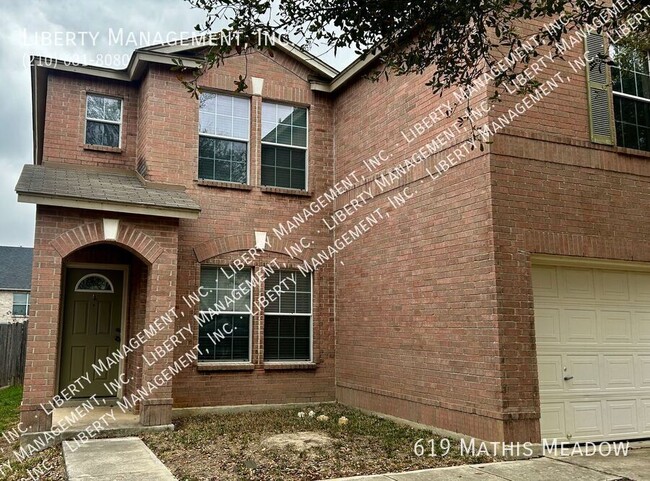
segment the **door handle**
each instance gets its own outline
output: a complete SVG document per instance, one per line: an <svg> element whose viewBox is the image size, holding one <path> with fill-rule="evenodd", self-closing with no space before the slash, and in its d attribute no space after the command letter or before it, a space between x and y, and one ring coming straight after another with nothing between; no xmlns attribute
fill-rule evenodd
<svg viewBox="0 0 650 481"><path fill-rule="evenodd" d="M120 336L115 336L115 340L116 342L120 342L121 339Z"/></svg>
<svg viewBox="0 0 650 481"><path fill-rule="evenodd" d="M566 381L573 379L573 376L569 375L568 376L564 376L564 378L562 378Z"/></svg>

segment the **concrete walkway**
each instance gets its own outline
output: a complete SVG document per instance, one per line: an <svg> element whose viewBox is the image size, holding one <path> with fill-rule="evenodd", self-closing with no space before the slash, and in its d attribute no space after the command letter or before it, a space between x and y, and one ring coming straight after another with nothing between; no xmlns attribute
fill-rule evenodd
<svg viewBox="0 0 650 481"><path fill-rule="evenodd" d="M144 443L137 437L94 440L82 444L67 441L63 443L63 452L67 476L69 481L125 481L129 480L154 481L175 481L176 479L172 474Z"/></svg>
<svg viewBox="0 0 650 481"><path fill-rule="evenodd" d="M341 478L328 481L547 481L551 480L590 481L650 481L650 449L629 450L628 456L596 456L548 457L525 460L432 469L403 473Z"/></svg>

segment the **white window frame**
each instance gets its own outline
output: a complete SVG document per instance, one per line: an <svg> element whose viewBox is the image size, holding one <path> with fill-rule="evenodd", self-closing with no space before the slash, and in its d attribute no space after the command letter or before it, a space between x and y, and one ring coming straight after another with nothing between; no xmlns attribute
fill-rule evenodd
<svg viewBox="0 0 650 481"><path fill-rule="evenodd" d="M15 317L28 317L29 313L30 297L30 293L26 292L14 292L12 295L12 316ZM25 313L24 315L20 314L14 314L14 310L16 305L22 306L24 305L25 307ZM16 301L16 295L25 295L26 297L26 302L25 304L16 304L15 299Z"/></svg>
<svg viewBox="0 0 650 481"><path fill-rule="evenodd" d="M267 145L277 147L283 147L292 149L305 150L305 185L304 189L297 189L273 186L265 186L261 184L261 174L262 168L261 149L260 152L260 184L264 187L273 187L299 191L309 191L309 153L310 131L310 111L309 107L302 105L295 105L271 100L265 101L263 99L260 114L260 135L261 145ZM276 106L280 105L295 108L304 108L306 112L306 143L305 147L273 142L264 141L262 133L262 113L265 103Z"/></svg>
<svg viewBox="0 0 650 481"><path fill-rule="evenodd" d="M84 131L84 144L100 147L115 148L122 148L123 119L124 109L124 99L119 97L97 93L91 92L86 92L85 114ZM120 121L114 121L103 119L97 119L88 116L88 99L90 96L114 99L120 101ZM87 134L87 125L88 121L116 125L119 127L118 142L118 147L110 146L106 146L102 144L89 144L86 136Z"/></svg>
<svg viewBox="0 0 650 481"><path fill-rule="evenodd" d="M219 315L247 315L249 319L249 335L248 361L236 360L223 360L213 359L215 360L198 359L197 362L204 364L235 365L248 364L252 364L252 352L253 344L252 340L253 336L253 288L251 288L249 294L249 311L227 311L219 312ZM206 268L216 270L221 270L227 267L207 264L203 264L200 268ZM199 317L203 318L204 313L207 316L213 315L209 311L199 310ZM247 267L249 270L249 276L248 281L252 283L253 267ZM199 326L198 334L201 335L201 326Z"/></svg>
<svg viewBox="0 0 650 481"><path fill-rule="evenodd" d="M314 274L313 272L309 274L310 278L310 313L279 313L269 312L268 314L265 307L261 317L266 326L266 316L284 316L305 317L309 317L309 331L310 335L309 350L309 360L268 360L264 359L266 354L265 351L262 361L265 364L286 364L309 363L313 363L314 361L313 349L314 343L313 313L314 295ZM301 271L297 269L280 269L281 273L283 271L293 272L298 275L302 275ZM264 296L268 290L265 281L264 292ZM262 345L265 346L265 339L262 339Z"/></svg>
<svg viewBox="0 0 650 481"><path fill-rule="evenodd" d="M617 91L613 87L613 81L611 90L613 97L620 96L618 97L627 98L631 100L644 102L646 103L650 103L650 98L640 97L639 96ZM648 70L650 73L650 52L646 52L645 58L648 65ZM617 136L615 128L614 130L614 138L617 146L628 148L621 145L619 145ZM614 109L614 111L612 112L613 116L614 126L617 120ZM614 47L610 45L610 57L614 52ZM624 70L620 67L616 67L620 72ZM632 73L644 73L633 70ZM635 76L635 87L636 85L636 74ZM610 80L611 78L611 70L610 72ZM621 77L621 83L622 81L622 75ZM650 125L647 127L650 128Z"/></svg>
<svg viewBox="0 0 650 481"><path fill-rule="evenodd" d="M251 156L251 143L250 139L251 135L251 98L246 96L239 96L217 91L205 90L202 92L216 95L235 98L246 99L248 112L247 134L246 139L239 138L222 135L211 134L200 132L200 116L201 110L199 97L199 119L198 123L199 131L199 137L203 136L215 139L230 141L235 142L246 143L247 147L246 164L247 171L246 182L242 184L238 182L228 181L217 179L203 179L199 177L198 166L200 159L197 151L197 168L196 175L199 180L203 180L219 182L223 182L235 185L250 185L251 168L251 164L250 160ZM218 113L215 105L215 118ZM231 115L234 123L234 116Z"/></svg>

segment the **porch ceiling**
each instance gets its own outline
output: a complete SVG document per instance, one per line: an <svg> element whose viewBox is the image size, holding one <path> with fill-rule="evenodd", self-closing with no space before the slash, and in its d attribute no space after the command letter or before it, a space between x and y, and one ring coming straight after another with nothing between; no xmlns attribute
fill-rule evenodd
<svg viewBox="0 0 650 481"><path fill-rule="evenodd" d="M50 164L48 165L25 165L16 187L19 202L116 212L120 212L179 218L197 218L200 212L200 206L179 186L170 186L150 183L141 178L135 171L116 168L99 168Z"/></svg>

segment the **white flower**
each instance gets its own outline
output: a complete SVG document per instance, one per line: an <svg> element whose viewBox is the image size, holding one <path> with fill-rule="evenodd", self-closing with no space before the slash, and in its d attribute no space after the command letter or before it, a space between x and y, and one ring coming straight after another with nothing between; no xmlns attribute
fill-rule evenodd
<svg viewBox="0 0 650 481"><path fill-rule="evenodd" d="M324 422L329 420L329 417L325 415L321 415L317 417L317 420Z"/></svg>
<svg viewBox="0 0 650 481"><path fill-rule="evenodd" d="M346 425L348 422L348 418L347 418L343 416L339 418L338 423L340 425Z"/></svg>
<svg viewBox="0 0 650 481"><path fill-rule="evenodd" d="M315 412L312 410L311 409L308 413L309 417L313 417L315 416Z"/></svg>
<svg viewBox="0 0 650 481"><path fill-rule="evenodd" d="M303 411L299 412L298 413L298 417L300 418L304 418L306 414L304 413L306 412L301 412Z"/></svg>

